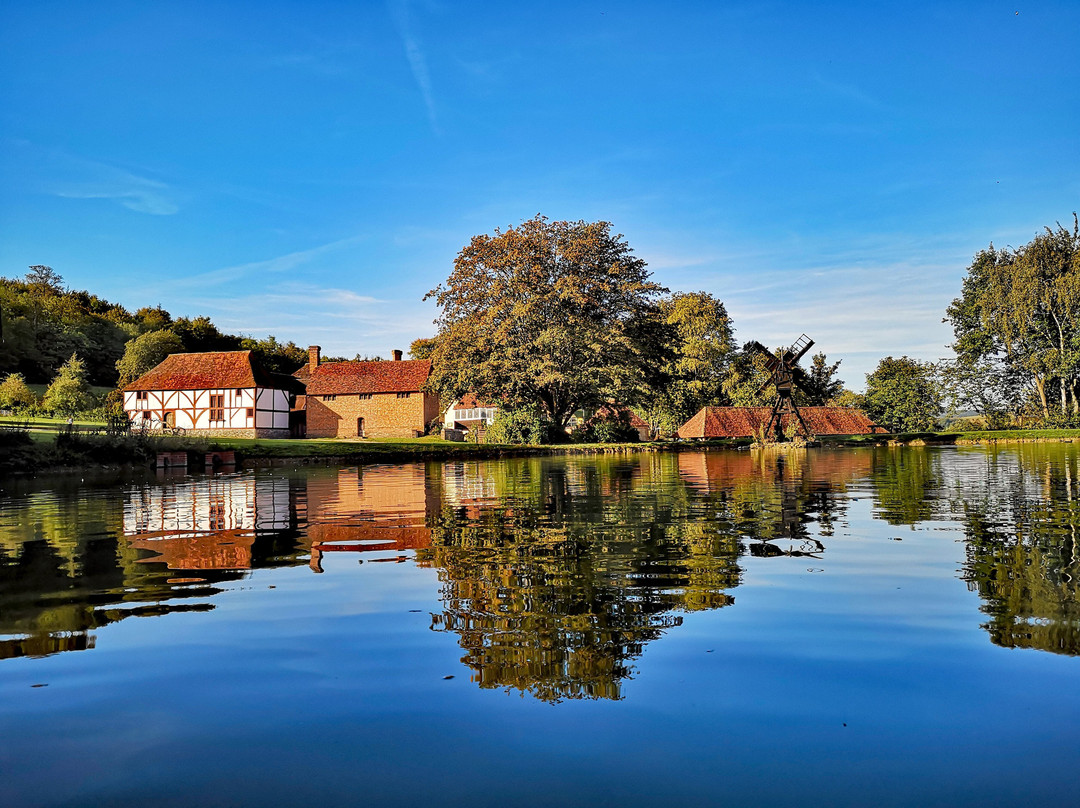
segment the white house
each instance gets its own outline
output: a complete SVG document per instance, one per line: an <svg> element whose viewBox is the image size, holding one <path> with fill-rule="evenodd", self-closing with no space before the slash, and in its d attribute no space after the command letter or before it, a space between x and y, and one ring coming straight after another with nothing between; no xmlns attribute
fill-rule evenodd
<svg viewBox="0 0 1080 808"><path fill-rule="evenodd" d="M199 353L172 354L157 366L123 389L123 407L135 426L145 423L152 429L179 428L189 434L240 437L290 437L290 410L297 394L303 394L303 384L293 377L265 371L249 350Z"/></svg>

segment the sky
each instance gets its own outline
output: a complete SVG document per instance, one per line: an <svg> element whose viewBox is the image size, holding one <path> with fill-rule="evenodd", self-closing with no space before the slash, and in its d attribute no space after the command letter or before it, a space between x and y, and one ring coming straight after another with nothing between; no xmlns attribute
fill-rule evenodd
<svg viewBox="0 0 1080 808"><path fill-rule="evenodd" d="M941 321L975 253L989 245L1018 247L1080 208L1080 2L949 3L501 2L65 2L0 0L0 276L21 278L34 263L51 265L68 283L134 309L159 304L176 316L209 315L223 331L321 345L327 355L382 355L434 333L437 310L423 295L449 276L455 256L472 236L519 224L539 213L555 220L607 220L671 291L710 291L726 304L739 340L788 345L805 331L855 390L885 355L934 360L949 355L950 328Z"/></svg>

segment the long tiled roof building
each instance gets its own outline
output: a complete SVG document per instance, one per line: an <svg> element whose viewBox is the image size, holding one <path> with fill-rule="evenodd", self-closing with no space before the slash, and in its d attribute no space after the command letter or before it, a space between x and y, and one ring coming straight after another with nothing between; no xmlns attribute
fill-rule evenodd
<svg viewBox="0 0 1080 808"><path fill-rule="evenodd" d="M758 429L767 423L772 411L770 407L704 407L677 430L677 436L684 439L753 437ZM875 425L866 414L856 409L841 407L800 407L799 411L809 430L816 435L843 435L872 434L876 431L885 432L882 428ZM783 414L781 426L786 431L793 416Z"/></svg>

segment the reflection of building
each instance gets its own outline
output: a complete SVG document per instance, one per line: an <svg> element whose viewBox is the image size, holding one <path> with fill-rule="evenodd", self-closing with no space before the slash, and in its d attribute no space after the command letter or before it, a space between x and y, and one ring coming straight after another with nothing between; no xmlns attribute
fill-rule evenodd
<svg viewBox="0 0 1080 808"><path fill-rule="evenodd" d="M171 569L246 569L252 567L252 547L257 536L289 530L293 523L289 480L281 477L244 474L193 478L153 487L142 487L129 491L124 510L124 532L133 546L158 553Z"/></svg>
<svg viewBox="0 0 1080 808"><path fill-rule="evenodd" d="M426 465L409 464L339 469L332 475L309 478L307 486L307 538L312 554L312 567L318 571L321 553L342 551L357 552L417 549L430 545L429 518L439 511L439 488L430 483Z"/></svg>

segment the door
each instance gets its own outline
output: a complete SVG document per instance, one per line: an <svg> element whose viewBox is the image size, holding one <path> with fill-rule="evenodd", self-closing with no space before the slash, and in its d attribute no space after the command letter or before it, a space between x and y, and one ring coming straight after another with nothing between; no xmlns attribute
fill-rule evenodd
<svg viewBox="0 0 1080 808"><path fill-rule="evenodd" d="M357 433L356 433L358 437L364 437L364 418L360 417L357 420Z"/></svg>
<svg viewBox="0 0 1080 808"><path fill-rule="evenodd" d="M176 425L175 411L166 411L164 414L164 427L170 429L174 429Z"/></svg>

